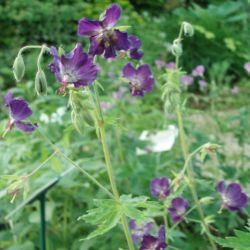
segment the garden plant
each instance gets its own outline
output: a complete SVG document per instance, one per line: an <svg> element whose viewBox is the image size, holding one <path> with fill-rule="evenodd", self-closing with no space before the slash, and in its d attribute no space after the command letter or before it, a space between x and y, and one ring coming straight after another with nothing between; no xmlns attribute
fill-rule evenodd
<svg viewBox="0 0 250 250"><path fill-rule="evenodd" d="M190 101L187 94L189 86L196 80L201 93L206 92L208 87L204 76L205 66L197 65L190 76L180 62L195 33L195 24L185 21L181 22L179 33L168 47L175 61L167 64L160 59L155 62L160 73L159 77L155 77L152 68L144 59L147 52L142 50L143 40L130 32L133 24L126 20L128 24L119 26L117 23L122 16L122 10L119 4L113 3L106 8L99 18L94 20L84 17L78 21L77 38L84 42L77 42L70 52L66 52L62 46L36 45L28 45L20 48L13 65L14 78L19 85L28 69L24 59L28 51L39 51L36 63L35 79L33 84L22 88L34 88L38 100L45 100L51 92L48 79L49 72L44 67L44 61L50 60L48 69L57 82L56 98L67 100L67 106L63 107L65 112L69 113L67 126L73 125L73 133L78 137L79 148L87 146L93 140L97 151L101 151L100 157L105 163L101 171L102 178L92 170L87 169L78 162L83 162L85 156L78 155L79 159L75 159L69 154L65 153L67 149L44 131L45 124L36 119L36 114L32 112L31 105L23 97L19 97L16 91L8 90L4 96L5 112L9 113L9 119L2 135L2 144L16 130L20 130L27 139L33 134L41 138L53 152L26 174L15 172L0 177L7 181L8 199L14 204L23 195L24 200L29 193L29 183L31 178L35 180L40 171L51 161L59 158L65 163L71 165L82 174L94 189L91 196L91 207L85 207L74 223L92 227L89 235L85 230L77 241L86 242L104 237L111 232L116 245L105 242L103 248L86 247L80 249L123 249L136 250L191 249L220 249L224 248L243 250L250 249L250 226L247 191L238 179L211 176L207 178L200 174L210 161L221 156L224 145L218 140L203 139L194 146L186 127L187 106ZM120 118L122 112L136 112L131 114L147 124L147 112L137 114L136 110L131 111L129 106L133 106L136 98L143 107L145 100L151 96L156 88L160 89L157 104L150 104L154 110L158 105L160 111L156 119L150 122L157 128L158 116L163 122L170 117L177 122L178 157L170 163L178 168L163 164L160 171L150 175L146 182L148 189L144 192L127 193L122 186L140 185L140 178L147 175L147 167L136 171L131 167L127 174L135 177L122 183L120 177L123 173L116 164L123 164L127 156L122 137L129 127L131 122ZM247 229L235 230L235 236L224 239L225 235L217 225L215 218L227 220L240 214L241 222ZM111 93L107 89L100 76L116 64L120 67L120 75L105 77L117 89ZM126 98L126 104L111 105L103 96L118 101ZM190 235L185 240L186 248L177 240L183 236L182 231ZM75 193L83 193L85 188L83 183L75 188ZM132 165L141 157L133 150ZM202 238L201 243L193 244L194 237ZM127 142L127 147L134 147L132 140ZM245 69L249 71L249 65L245 63ZM89 132L90 142L85 137ZM89 155L90 162L96 160ZM10 143L15 144L15 136ZM65 147L72 147L67 142ZM239 140L244 138L241 133ZM120 87L115 83L121 82ZM53 99L46 99L53 103ZM214 106L210 112L215 111ZM212 88L210 95L214 93ZM67 246L63 249L71 249ZM214 171L211 175L218 173Z"/></svg>

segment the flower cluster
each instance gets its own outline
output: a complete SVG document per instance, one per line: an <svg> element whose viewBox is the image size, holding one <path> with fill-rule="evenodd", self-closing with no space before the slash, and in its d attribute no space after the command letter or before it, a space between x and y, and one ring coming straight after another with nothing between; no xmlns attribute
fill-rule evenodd
<svg viewBox="0 0 250 250"><path fill-rule="evenodd" d="M83 52L80 44L77 44L75 48L68 54L64 54L60 55L57 49L53 47L51 48L50 53L54 58L53 62L49 65L49 69L54 73L56 78L62 85L61 91L64 91L68 83L73 84L77 88L89 85L96 79L98 70L97 66L93 63L93 59L95 56L102 55L107 59L111 59L116 57L118 52L125 53L130 59L140 60L143 56L143 52L140 50L141 46L141 42L139 38L133 35L129 36L126 32L122 31L117 27L115 26L121 15L121 9L119 5L115 4L111 4L101 16L100 20L91 20L87 18L82 18L78 24L78 36L89 37L90 45L88 54ZM131 62L123 67L123 76L129 81L130 91L133 96L144 96L144 93L152 90L154 83L154 79L152 73L148 64L143 64L136 69Z"/></svg>
<svg viewBox="0 0 250 250"><path fill-rule="evenodd" d="M163 201L170 195L171 191L171 187L169 179L165 177L160 177L162 178L155 178L151 181L150 186L150 190L153 197L157 198L162 201ZM171 205L168 209L169 214L172 219L174 223L180 222L184 217L187 210L189 206L187 200L181 197L176 197L171 201Z"/></svg>
<svg viewBox="0 0 250 250"><path fill-rule="evenodd" d="M184 75L181 77L181 81L184 87L186 88L194 83L194 82L196 79L199 86L199 89L202 91L204 91L207 85L206 81L204 79L205 67L202 65L197 65L192 71L191 75Z"/></svg>
<svg viewBox="0 0 250 250"><path fill-rule="evenodd" d="M77 43L71 52L65 53L63 49L52 46L48 49L45 45L41 46L42 50L49 50L50 54L54 59L48 66L49 70L54 74L56 79L61 85L59 89L59 94L65 94L68 87L77 89L91 85L96 80L98 73L101 69L95 62L95 57L102 55L107 59L113 61L117 56L119 52L122 57L126 56L128 59L139 60L145 55L141 50L142 44L138 36L130 35L125 31L127 26L123 26L117 27L116 25L120 18L121 14L121 7L117 4L111 4L101 15L100 20L93 20L86 18L79 19L78 28L78 36L89 38L89 47L88 52L84 52L81 44ZM145 93L152 91L155 81L150 68L148 64L143 64L136 67L130 62L123 67L123 76L129 83L129 88L132 96L144 96ZM18 128L26 132L30 132L34 131L37 125L33 124L24 123L23 120L30 116L32 112L24 100L11 100L12 95L7 93L5 105L10 109L12 119L9 125L9 129L15 124ZM25 69L23 60L20 53L14 63L14 74L19 81L23 76ZM42 70L38 66L38 76L36 82L38 87L43 89L46 84L45 76ZM117 92L116 98L121 98L124 93ZM107 109L106 105L101 105ZM43 92L39 90L37 93Z"/></svg>
<svg viewBox="0 0 250 250"><path fill-rule="evenodd" d="M176 67L176 66L175 62L170 62L166 63L165 61L158 59L156 61L155 59L155 64L158 70L163 69L169 69L167 70L175 69Z"/></svg>

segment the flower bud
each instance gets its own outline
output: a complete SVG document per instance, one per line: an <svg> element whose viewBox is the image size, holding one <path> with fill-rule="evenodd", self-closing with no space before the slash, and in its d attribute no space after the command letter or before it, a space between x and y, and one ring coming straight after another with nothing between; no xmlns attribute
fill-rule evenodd
<svg viewBox="0 0 250 250"><path fill-rule="evenodd" d="M182 45L179 39L176 39L176 41L175 39L171 48L173 55L177 56L181 56L183 51L182 49Z"/></svg>
<svg viewBox="0 0 250 250"><path fill-rule="evenodd" d="M190 23L186 22L183 22L184 35L190 37L192 37L194 35L194 31L193 27Z"/></svg>
<svg viewBox="0 0 250 250"><path fill-rule="evenodd" d="M211 204L214 199L215 198L211 197L207 196L208 197L204 197L200 199L200 203L206 205Z"/></svg>
<svg viewBox="0 0 250 250"><path fill-rule="evenodd" d="M46 95L47 93L47 82L45 74L43 71L44 70L38 70L36 74L35 81L35 88L37 95Z"/></svg>
<svg viewBox="0 0 250 250"><path fill-rule="evenodd" d="M17 82L21 81L24 75L25 71L25 66L23 58L21 54L18 54L14 62L13 67L13 71L15 79Z"/></svg>

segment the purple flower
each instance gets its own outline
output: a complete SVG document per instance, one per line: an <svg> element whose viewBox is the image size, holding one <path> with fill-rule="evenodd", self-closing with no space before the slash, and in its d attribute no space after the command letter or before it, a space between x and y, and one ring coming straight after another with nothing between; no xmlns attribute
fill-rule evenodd
<svg viewBox="0 0 250 250"><path fill-rule="evenodd" d="M54 73L57 80L61 83L64 88L70 83L73 83L76 88L78 88L81 86L86 86L92 83L96 78L98 70L96 65L93 62L92 58L87 54L82 51L82 47L80 43L77 43L74 49L68 54L60 55L55 47L51 47L50 52L53 57L54 57L53 62L49 65L49 69Z"/></svg>
<svg viewBox="0 0 250 250"><path fill-rule="evenodd" d="M163 61L158 59L154 61L156 62L155 63L158 70L162 69L162 68L166 67L166 63Z"/></svg>
<svg viewBox="0 0 250 250"><path fill-rule="evenodd" d="M184 75L181 77L181 81L184 86L190 86L193 82L193 77L188 75Z"/></svg>
<svg viewBox="0 0 250 250"><path fill-rule="evenodd" d="M130 82L130 91L133 96L144 96L144 93L152 91L153 86L155 82L154 78L151 72L150 68L148 64L143 64L138 67L138 69L135 68L132 63L129 63L124 66L123 71L123 77L127 78Z"/></svg>
<svg viewBox="0 0 250 250"><path fill-rule="evenodd" d="M237 86L233 86L233 89L232 87L230 91L232 95L237 95L239 92L239 87Z"/></svg>
<svg viewBox="0 0 250 250"><path fill-rule="evenodd" d="M195 67L192 71L192 75L195 77L199 76L202 77L203 77L205 71L205 67L203 65L199 65Z"/></svg>
<svg viewBox="0 0 250 250"><path fill-rule="evenodd" d="M161 178L155 178L151 181L150 186L150 188L152 196L160 199L163 200L170 194L170 183L168 179L169 178L163 177Z"/></svg>
<svg viewBox="0 0 250 250"><path fill-rule="evenodd" d="M26 101L22 99L14 99L11 91L8 91L5 96L4 99L5 106L9 109L10 115L10 120L8 125L8 129L11 130L15 124L18 129L19 129L27 133L33 132L38 126L35 124L30 123L26 123L23 121L32 115L32 111L29 107Z"/></svg>
<svg viewBox="0 0 250 250"><path fill-rule="evenodd" d="M152 222L137 224L135 220L130 220L129 223L129 227L131 231L132 235L133 242L136 244L139 243L142 239L144 235L149 235L153 227L153 222Z"/></svg>
<svg viewBox="0 0 250 250"><path fill-rule="evenodd" d="M137 50L139 50L141 46L141 42L139 38L136 36L129 36L129 38L128 38L130 46L129 49L130 58L132 59L139 60L143 57L144 53L140 51Z"/></svg>
<svg viewBox="0 0 250 250"><path fill-rule="evenodd" d="M121 7L117 4L111 4L102 15L104 17L100 20L91 20L87 18L82 18L84 19L79 20L78 31L78 36L86 36L90 38L90 44L89 53L93 55L100 55L104 53L105 58L109 58L116 57L116 51L123 50L127 51L130 45L129 43L128 36L126 32L122 32L114 28L115 25L118 21L120 17L121 13Z"/></svg>
<svg viewBox="0 0 250 250"><path fill-rule="evenodd" d="M176 64L174 62L170 62L166 64L166 68L169 69L175 69L176 68Z"/></svg>
<svg viewBox="0 0 250 250"><path fill-rule="evenodd" d="M144 235L141 245L141 246L139 250L162 250L166 249L167 245L165 241L165 229L163 225L161 225L159 230L158 235L159 236L155 237L151 235Z"/></svg>
<svg viewBox="0 0 250 250"><path fill-rule="evenodd" d="M205 80L199 80L198 82L200 90L204 90L205 89L207 84Z"/></svg>
<svg viewBox="0 0 250 250"><path fill-rule="evenodd" d="M246 62L244 65L244 69L248 72L246 73L250 73L250 62Z"/></svg>
<svg viewBox="0 0 250 250"><path fill-rule="evenodd" d="M182 220L189 206L188 201L181 197L177 197L173 199L171 203L171 206L168 210L171 217L174 223L176 223Z"/></svg>
<svg viewBox="0 0 250 250"><path fill-rule="evenodd" d="M240 185L236 183L230 183L226 188L224 180L217 183L217 191L221 194L222 200L222 207L225 208L229 209L231 211L238 211L247 205L248 199L247 195L243 192Z"/></svg>

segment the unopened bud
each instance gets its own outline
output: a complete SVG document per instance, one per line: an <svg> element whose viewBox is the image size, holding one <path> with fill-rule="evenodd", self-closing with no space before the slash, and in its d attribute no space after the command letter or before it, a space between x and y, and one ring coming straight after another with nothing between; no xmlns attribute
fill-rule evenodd
<svg viewBox="0 0 250 250"><path fill-rule="evenodd" d="M25 71L25 66L23 58L21 54L18 54L14 62L13 67L13 71L15 79L17 82L21 81L24 75Z"/></svg>
<svg viewBox="0 0 250 250"><path fill-rule="evenodd" d="M183 22L183 26L184 34L185 36L192 37L194 35L194 31L193 27L190 23L186 22Z"/></svg>
<svg viewBox="0 0 250 250"><path fill-rule="evenodd" d="M36 72L35 83L35 88L37 95L46 95L47 93L47 82L45 74L42 70L38 70L37 74Z"/></svg>
<svg viewBox="0 0 250 250"><path fill-rule="evenodd" d="M179 39L175 39L177 40L174 40L172 47L171 47L173 55L177 56L181 56L183 51L182 49L182 45Z"/></svg>
<svg viewBox="0 0 250 250"><path fill-rule="evenodd" d="M204 197L200 199L200 203L206 205L211 204L214 199L215 198L211 197L207 196L208 197Z"/></svg>

